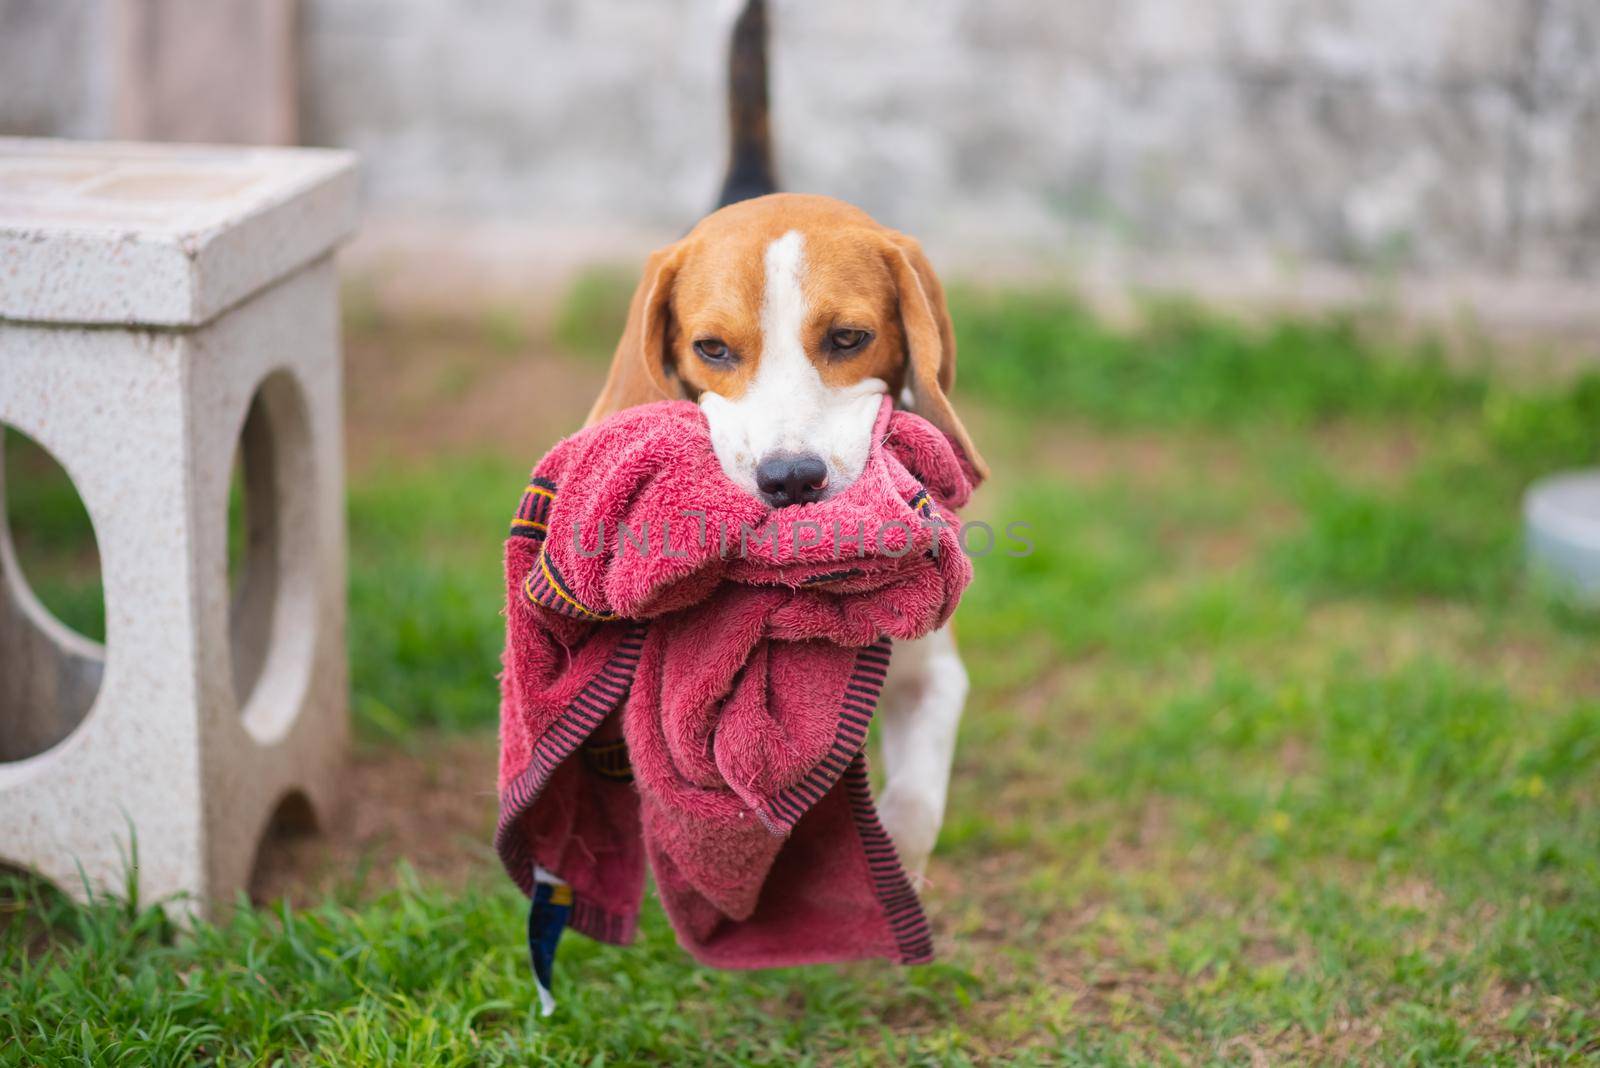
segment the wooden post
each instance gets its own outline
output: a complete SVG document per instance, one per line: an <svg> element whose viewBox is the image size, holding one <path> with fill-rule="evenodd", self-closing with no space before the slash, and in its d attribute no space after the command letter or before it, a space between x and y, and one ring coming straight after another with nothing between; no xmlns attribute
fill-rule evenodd
<svg viewBox="0 0 1600 1068"><path fill-rule="evenodd" d="M294 144L298 137L296 0L112 0L114 134L120 139L209 143Z"/></svg>

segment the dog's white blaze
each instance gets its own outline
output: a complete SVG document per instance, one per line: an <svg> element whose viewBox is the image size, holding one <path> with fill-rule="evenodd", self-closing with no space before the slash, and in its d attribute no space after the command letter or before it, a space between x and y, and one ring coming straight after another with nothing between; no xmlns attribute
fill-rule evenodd
<svg viewBox="0 0 1600 1068"><path fill-rule="evenodd" d="M804 291L804 235L791 230L769 244L764 255L764 283L760 319L762 347L755 375L742 397L731 400L708 390L699 401L707 417L715 453L727 477L751 493L757 492L755 470L760 461L773 453L814 454L827 464L830 493L837 493L859 476L869 451L871 430L886 383L873 377L847 387L828 387L807 355L804 333L809 308Z"/></svg>
<svg viewBox="0 0 1600 1068"><path fill-rule="evenodd" d="M802 284L804 268L804 240L798 231L790 231L769 245L764 255L765 277L761 313L762 350L757 370L746 396L753 406L759 406L768 430L766 443L772 448L757 450L762 454L773 449L800 450L806 445L801 439L807 417L821 402L824 385L816 369L806 355L803 333L808 307Z"/></svg>

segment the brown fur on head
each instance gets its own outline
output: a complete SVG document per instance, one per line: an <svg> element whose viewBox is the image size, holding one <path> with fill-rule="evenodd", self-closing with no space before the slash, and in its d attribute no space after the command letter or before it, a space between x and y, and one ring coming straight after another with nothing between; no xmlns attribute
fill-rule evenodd
<svg viewBox="0 0 1600 1068"><path fill-rule="evenodd" d="M985 466L947 396L955 374L956 346L942 287L920 246L911 238L880 225L859 209L823 196L776 194L734 204L709 215L681 240L651 255L633 299L606 385L589 415L590 423L629 406L667 398L703 399L708 393L737 404L779 372L765 363L804 355L828 397L875 380L953 438L981 473ZM785 450L814 448L802 430L773 438ZM790 414L778 405L772 418L787 419Z"/></svg>

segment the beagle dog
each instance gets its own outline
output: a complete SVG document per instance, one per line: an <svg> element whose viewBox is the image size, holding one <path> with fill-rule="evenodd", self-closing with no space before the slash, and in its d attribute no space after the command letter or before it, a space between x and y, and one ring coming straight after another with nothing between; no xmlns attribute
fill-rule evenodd
<svg viewBox="0 0 1600 1068"><path fill-rule="evenodd" d="M587 420L592 423L633 405L669 398L692 398L705 412L716 457L729 480L776 508L822 500L852 484L867 460L873 423L884 393L933 423L958 442L980 475L988 472L947 396L955 373L956 347L942 287L918 244L843 202L821 196L774 193L732 203L706 217L681 240L649 256L604 387ZM942 822L957 731L968 688L967 676L949 626L912 643L897 643L879 709L887 784L879 803L880 815L908 870L920 877Z"/></svg>

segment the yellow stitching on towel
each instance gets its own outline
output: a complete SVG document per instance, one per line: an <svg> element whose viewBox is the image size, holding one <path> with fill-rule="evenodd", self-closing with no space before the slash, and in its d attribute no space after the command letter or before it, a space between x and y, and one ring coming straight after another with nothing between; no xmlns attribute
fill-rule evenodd
<svg viewBox="0 0 1600 1068"><path fill-rule="evenodd" d="M542 550L539 557L539 564L551 588L562 598L583 614L596 618L602 618L601 614L582 604L564 591L551 573L544 554Z"/></svg>

